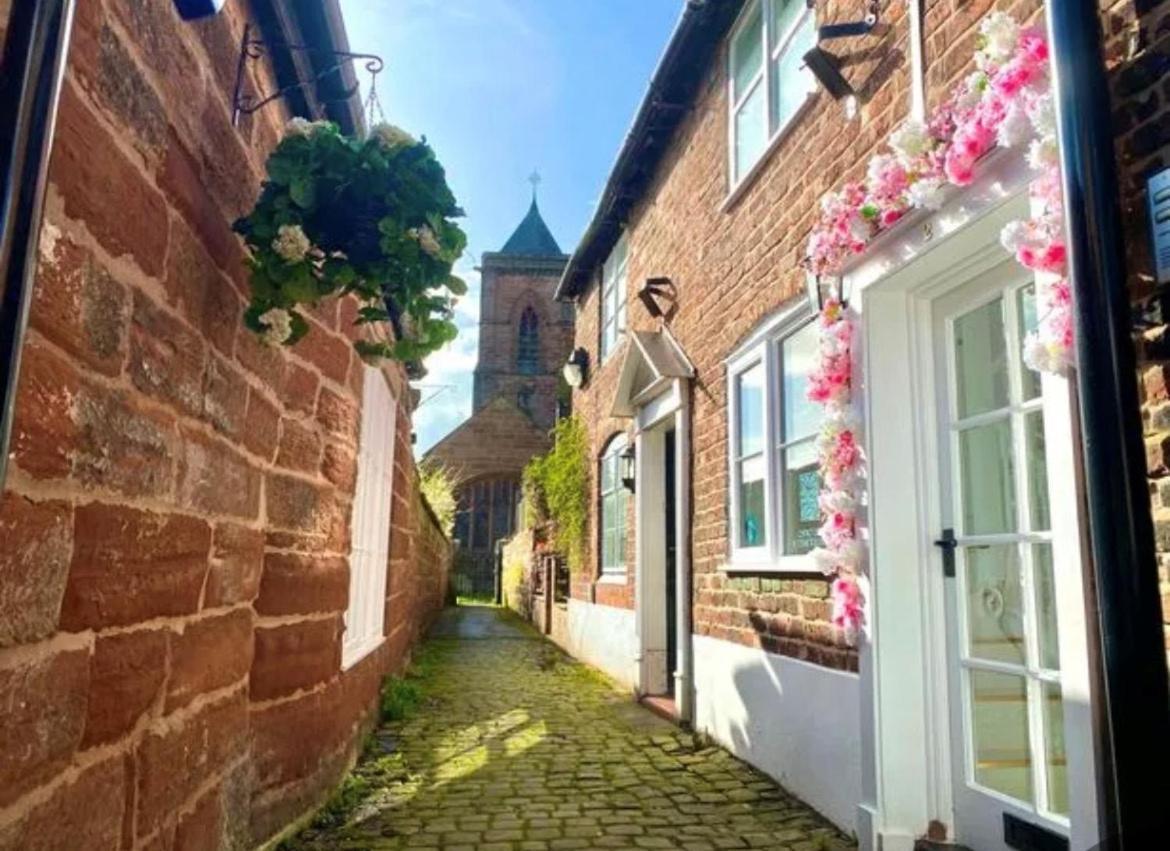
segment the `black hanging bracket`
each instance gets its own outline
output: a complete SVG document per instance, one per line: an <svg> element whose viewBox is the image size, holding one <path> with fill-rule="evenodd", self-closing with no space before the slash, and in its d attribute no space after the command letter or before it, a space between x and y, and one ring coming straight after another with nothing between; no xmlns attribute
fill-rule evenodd
<svg viewBox="0 0 1170 851"><path fill-rule="evenodd" d="M253 114L267 105L293 91L307 89L339 71L348 61L364 61L366 70L371 76L371 91L378 74L384 70L385 62L380 56L319 48L303 44L271 43L256 35L257 30L253 25L247 24L242 38L232 102L232 126L238 126L241 116ZM309 79L285 86L271 93L245 94L245 80L248 63L265 57L276 50L331 58ZM346 91L337 100L343 102L353 97L359 90L356 86Z"/></svg>

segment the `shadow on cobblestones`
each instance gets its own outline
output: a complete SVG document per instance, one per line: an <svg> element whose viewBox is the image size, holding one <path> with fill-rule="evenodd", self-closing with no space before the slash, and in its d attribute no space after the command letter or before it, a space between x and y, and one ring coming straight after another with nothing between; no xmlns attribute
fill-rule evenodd
<svg viewBox="0 0 1170 851"><path fill-rule="evenodd" d="M424 649L420 704L407 718L382 724L358 767L342 787L351 797L283 847L297 851L391 851L395 849L440 849L444 851L527 851L608 848L716 849L749 847L795 851L845 851L856 846L813 811L749 766L648 713L597 672L570 659L509 613L485 606L445 612Z"/></svg>

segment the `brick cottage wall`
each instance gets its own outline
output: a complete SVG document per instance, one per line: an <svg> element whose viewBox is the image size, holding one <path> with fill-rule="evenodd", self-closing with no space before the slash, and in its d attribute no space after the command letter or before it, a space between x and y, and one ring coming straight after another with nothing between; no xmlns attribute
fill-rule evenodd
<svg viewBox="0 0 1170 851"><path fill-rule="evenodd" d="M822 575L729 573L726 357L768 316L805 292L800 260L822 195L847 180L862 177L868 159L909 111L908 26L903 3L884 3L881 14L890 31L883 39L836 41L833 50L844 53L865 47L868 57L848 69L849 78L864 97L858 118L847 122L841 106L822 92L790 133L772 152L746 189L728 204L727 149L727 38L723 43L651 186L629 215L629 325L639 330L656 327L633 295L639 283L652 276L669 276L679 289L678 310L669 327L696 368L692 413L692 533L694 632L842 669L856 669L857 657L829 621L828 584ZM612 435L629 427L629 421L608 417L628 340L603 364L598 363L599 295L595 279L578 307L576 344L589 350L595 367L588 388L574 394L574 408L590 426L590 446L595 460ZM633 606L634 521L632 499L627 520L627 561L631 578L627 586L596 585L598 533L594 508L588 576L574 578L573 596L628 608ZM861 3L818 4L819 21L850 20L859 16ZM592 505L598 506L596 466L591 489Z"/></svg>
<svg viewBox="0 0 1170 851"><path fill-rule="evenodd" d="M1166 290L1155 288L1145 184L1149 176L1170 165L1170 29L1170 4L1156 0L1112 2L1101 2L1106 58L1110 71L1126 245L1130 289L1140 323L1135 326L1146 439L1148 470L1155 527L1167 649L1170 650L1170 389L1170 302Z"/></svg>
<svg viewBox="0 0 1170 851"><path fill-rule="evenodd" d="M264 160L287 117L278 105L233 130L228 103L248 4L237 2L209 22L182 24L168 2L81 0L58 121L39 264L17 400L7 488L0 501L0 849L204 849L253 847L317 804L351 761L358 735L370 721L382 675L399 668L444 597L449 546L418 495L410 438L411 395L400 365L385 370L399 404L385 644L345 672L339 670L363 369L350 344L353 305L332 303L315 312L310 335L290 353L263 349L239 321L247 289L242 247L229 227L257 195Z"/></svg>

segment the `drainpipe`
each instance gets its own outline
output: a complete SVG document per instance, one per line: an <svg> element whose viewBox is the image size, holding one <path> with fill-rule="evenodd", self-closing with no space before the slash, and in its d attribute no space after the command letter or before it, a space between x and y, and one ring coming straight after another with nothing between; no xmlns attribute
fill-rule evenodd
<svg viewBox="0 0 1170 851"><path fill-rule="evenodd" d="M690 446L690 381L681 378L677 381L681 405L675 415L675 488L676 492L675 529L676 564L676 637L678 652L676 678L676 707L680 722L694 724L694 708L692 604L692 578L690 544L691 481Z"/></svg>
<svg viewBox="0 0 1170 851"><path fill-rule="evenodd" d="M23 341L28 319L42 217L44 194L61 84L67 57L75 0L19 0L12 6L7 26L0 79L0 189L0 385L0 490L5 478Z"/></svg>
<svg viewBox="0 0 1170 851"><path fill-rule="evenodd" d="M910 113L912 118L919 120L926 120L925 67L923 31L923 0L907 0L909 23L909 45L911 70L910 89Z"/></svg>
<svg viewBox="0 0 1170 851"><path fill-rule="evenodd" d="M1170 704L1154 545L1131 330L1108 80L1104 69L1098 5L1085 2L1054 2L1047 4L1061 147L1062 172L1076 325L1077 385L1083 441L1083 466L1092 558L1088 585L1095 589L1099 636L1098 678L1104 729L1099 731L1100 767L1098 774L1102 834L1110 851L1139 851L1162 846L1170 830L1170 807L1166 807L1164 783L1151 782L1150 770L1170 764Z"/></svg>

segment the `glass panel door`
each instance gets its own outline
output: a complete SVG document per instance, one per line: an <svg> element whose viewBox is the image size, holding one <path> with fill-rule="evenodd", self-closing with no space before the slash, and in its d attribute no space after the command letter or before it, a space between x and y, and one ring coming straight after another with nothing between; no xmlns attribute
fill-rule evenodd
<svg viewBox="0 0 1170 851"><path fill-rule="evenodd" d="M943 525L955 530L955 575L949 609L952 742L955 770L956 839L972 847L994 851L1003 845L1003 813L1009 813L1062 834L1068 833L1068 800L1064 755L1063 713L1041 397L1038 382L1018 357L1021 341L1035 319L1031 283L1011 282L1001 270L978 279L936 303L935 312L940 409L940 436Z"/></svg>

